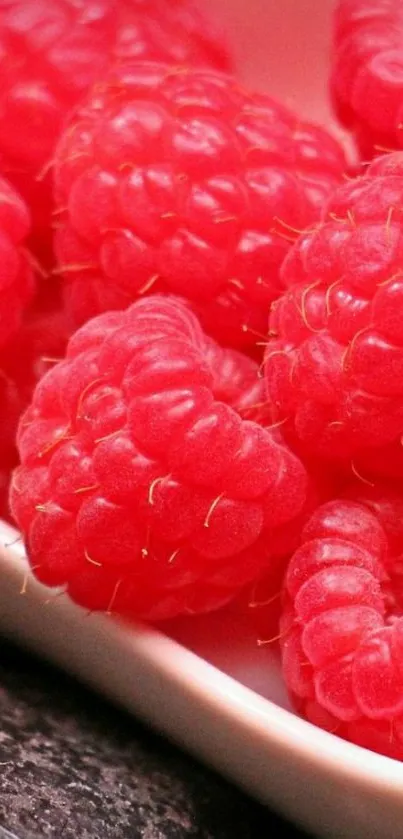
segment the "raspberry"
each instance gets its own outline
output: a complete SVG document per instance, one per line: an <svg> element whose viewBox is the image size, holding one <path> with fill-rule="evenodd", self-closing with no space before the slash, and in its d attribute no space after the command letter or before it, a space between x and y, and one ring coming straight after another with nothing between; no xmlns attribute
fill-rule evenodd
<svg viewBox="0 0 403 839"><path fill-rule="evenodd" d="M30 216L29 211L23 200L5 179L0 177L0 348L4 346L7 342L18 329L23 313L31 298L34 290L34 277L30 255L23 245L30 230Z"/></svg>
<svg viewBox="0 0 403 839"><path fill-rule="evenodd" d="M390 150L403 148L403 56L402 49L403 27L403 8L400 0L339 0L334 20L333 70L331 80L331 90L336 110L341 120L354 131L360 148L365 157L382 147Z"/></svg>
<svg viewBox="0 0 403 839"><path fill-rule="evenodd" d="M97 82L112 61L147 59L228 67L228 59L224 48L201 17L192 0L51 0L2 0L0 11L0 170L5 171L27 199L34 212L36 243L42 238L41 249L49 248L48 230L51 207L49 178L44 177L67 113L81 98L91 84ZM27 143L27 126L29 126L29 139Z"/></svg>
<svg viewBox="0 0 403 839"><path fill-rule="evenodd" d="M39 579L51 587L65 585L71 598L87 608L154 620L215 609L231 599L239 589L271 563L271 535L291 522L305 503L307 480L301 463L262 426L240 418L235 408L241 402L245 408L241 380L235 376L234 388L217 380L217 370L210 366L221 351L206 340L194 315L180 300L156 295L138 302L124 311L105 313L87 323L70 339L66 359L44 376L37 387L30 407L21 421L17 442L22 465L15 473L11 494L12 511L24 534L32 568ZM246 386L251 395L249 363Z"/></svg>
<svg viewBox="0 0 403 839"><path fill-rule="evenodd" d="M9 496L11 473L10 469L8 467L0 468L0 516L2 520L10 521L9 500Z"/></svg>
<svg viewBox="0 0 403 839"><path fill-rule="evenodd" d="M403 619L388 609L384 587L388 580L385 567L386 537L376 517L363 506L348 500L336 500L319 507L305 529L301 546L294 555L287 571L283 612L281 622L283 675L299 711L311 721L353 742L399 759L403 759L403 669L401 664L403 648Z"/></svg>
<svg viewBox="0 0 403 839"><path fill-rule="evenodd" d="M26 407L31 398L33 390L36 384L55 362L61 360L64 354L69 336L71 333L69 324L57 293L47 288L47 283L42 283L39 292L26 312L20 328L8 344L0 357L0 365L8 377L16 382L20 391L24 396Z"/></svg>
<svg viewBox="0 0 403 839"><path fill-rule="evenodd" d="M288 527L279 529L277 533L277 538L271 540L271 548L273 556L269 569L265 571L263 576L254 581L252 585L247 587L237 599L238 613L248 616L248 621L255 629L258 639L272 643L278 640L278 628L280 613L281 599L280 595L289 558L299 546L303 529L315 510L326 501L334 497L336 489L333 479L329 481L329 476L312 470L308 470L310 481L305 503L300 513ZM358 487L351 487L352 492L358 491Z"/></svg>
<svg viewBox="0 0 403 839"><path fill-rule="evenodd" d="M35 385L57 358L63 355L68 336L68 324L56 296L47 294L45 282L40 292L25 315L21 327L0 352L0 488L0 517L9 518L8 495L11 472L18 462L18 456L15 444L15 440L19 419L30 402Z"/></svg>
<svg viewBox="0 0 403 839"><path fill-rule="evenodd" d="M281 611L281 592L285 570L284 558L275 558L269 573L246 588L230 605L231 613L235 621L244 623L253 630L253 637L258 646L268 646L271 653L278 654L279 626Z"/></svg>
<svg viewBox="0 0 403 839"><path fill-rule="evenodd" d="M360 481L355 481L347 487L344 493L345 497L366 506L377 519L383 528L388 541L388 557L403 554L403 498L399 484L379 482L375 485L371 486Z"/></svg>
<svg viewBox="0 0 403 839"><path fill-rule="evenodd" d="M256 363L250 358L237 350L222 347L213 340L206 337L204 355L212 374L212 386L216 399L230 405L245 419L263 422L267 417L267 403L265 399L264 385L263 380L256 367Z"/></svg>
<svg viewBox="0 0 403 839"><path fill-rule="evenodd" d="M377 519L383 528L388 542L388 552L385 561L385 566L390 580L391 590L390 595L393 601L401 608L403 607L403 498L400 485L392 482L379 482L375 485L371 486L360 481L354 481L344 492L345 497L365 505Z"/></svg>
<svg viewBox="0 0 403 839"><path fill-rule="evenodd" d="M400 440L403 428L403 280L403 236L401 207L403 203L403 152L374 161L363 176L336 190L317 229L301 237L283 264L282 279L288 290L275 305L271 318L271 333L274 337L267 348L265 368L268 395L277 421L284 420L284 433L298 440L306 454L327 458L351 473L351 469L365 478L375 474L403 476L403 462Z"/></svg>
<svg viewBox="0 0 403 839"><path fill-rule="evenodd" d="M193 70L178 72L165 65L142 62L111 73L101 89L96 88L76 112L57 148L55 169L58 221L55 250L64 273L67 305L77 324L104 310L123 307L145 293L171 291L191 300L206 331L225 345L248 347L256 345L256 333L266 332L268 305L280 291L278 269L298 230L315 220L325 197L341 176L345 163L340 147L324 130L303 122L269 97L241 91L231 77L211 71Z"/></svg>

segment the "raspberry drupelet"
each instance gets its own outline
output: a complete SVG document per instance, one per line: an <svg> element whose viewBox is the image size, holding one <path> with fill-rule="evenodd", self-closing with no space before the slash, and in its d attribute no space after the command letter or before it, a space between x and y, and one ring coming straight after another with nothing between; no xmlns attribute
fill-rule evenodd
<svg viewBox="0 0 403 839"><path fill-rule="evenodd" d="M384 148L391 150L403 148L403 8L401 0L339 0L334 17L333 69L331 79L331 91L336 110L342 122L354 132L360 149L365 158Z"/></svg>
<svg viewBox="0 0 403 839"><path fill-rule="evenodd" d="M287 571L281 625L282 665L284 678L299 712L310 721L357 744L397 759L403 759L403 620L401 610L390 596L390 583L386 569L387 540L380 522L366 507L349 500L334 500L318 508L304 531L301 545L291 560Z"/></svg>
<svg viewBox="0 0 403 839"><path fill-rule="evenodd" d="M280 292L279 267L298 231L315 221L326 197L340 179L346 163L340 146L325 130L305 122L269 97L241 90L232 77L212 71L191 69L180 71L164 64L139 63L116 70L90 94L72 118L57 148L55 167L57 209L56 252L65 283L65 301L78 325L103 310L125 307L143 294L169 291L190 299L206 331L226 346L254 347L259 335L267 332L267 307Z"/></svg>
<svg viewBox="0 0 403 839"><path fill-rule="evenodd" d="M31 220L29 209L21 197L5 178L0 177L0 351L18 330L24 313L33 295L35 287L35 272L33 267L34 263L26 246L26 240L30 230Z"/></svg>
<svg viewBox="0 0 403 839"><path fill-rule="evenodd" d="M55 145L68 112L81 98L88 88L100 78L111 62L132 59L166 60L175 64L192 63L227 68L229 61L225 47L201 16L197 3L189 0L66 0L1 0L0 12L0 170L9 176L29 202L33 210L36 248L40 251L49 249L49 220L51 209L51 181L47 173L53 157Z"/></svg>
<svg viewBox="0 0 403 839"><path fill-rule="evenodd" d="M337 465L371 480L372 475L403 476L403 461L401 440L403 429L403 215L403 152L374 160L363 177L347 183L335 192L316 230L301 237L283 264L282 279L288 289L274 306L271 317L271 340L266 350L265 372L269 399L276 421L284 420L283 430L308 454L331 460Z"/></svg>
<svg viewBox="0 0 403 839"><path fill-rule="evenodd" d="M212 610L224 604L269 565L279 529L289 526L305 504L308 478L299 460L264 427L240 417L237 409L255 398L248 359L245 382L235 373L232 384L217 379L217 371L226 369L220 348L205 337L190 307L173 297L155 295L137 302L124 311L104 313L86 324L69 341L66 358L42 378L36 389L31 406L21 420L17 441L21 462L13 478L10 507L23 533L33 571L47 586L64 586L72 599L91 610L103 610L131 618L158 619ZM236 372L236 358L244 370L244 358L232 351L232 369Z"/></svg>

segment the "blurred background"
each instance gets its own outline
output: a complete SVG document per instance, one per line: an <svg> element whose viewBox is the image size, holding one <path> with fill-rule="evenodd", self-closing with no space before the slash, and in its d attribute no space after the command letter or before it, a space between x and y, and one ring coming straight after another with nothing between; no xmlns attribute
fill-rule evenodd
<svg viewBox="0 0 403 839"><path fill-rule="evenodd" d="M304 116L327 121L331 119L326 88L331 17L334 0L204 0L203 6L222 26L233 46L238 67L244 81L254 87L271 93L295 108Z"/></svg>

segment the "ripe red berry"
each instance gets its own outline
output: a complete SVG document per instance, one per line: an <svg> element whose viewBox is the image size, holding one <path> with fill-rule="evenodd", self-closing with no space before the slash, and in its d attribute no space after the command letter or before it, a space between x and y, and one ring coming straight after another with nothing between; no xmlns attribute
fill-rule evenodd
<svg viewBox="0 0 403 839"><path fill-rule="evenodd" d="M402 49L403 27L403 8L400 0L339 0L334 18L333 70L331 80L331 89L337 112L340 118L355 134L362 152L366 158L383 147L390 150L403 148L403 54Z"/></svg>
<svg viewBox="0 0 403 839"><path fill-rule="evenodd" d="M318 509L305 529L301 545L290 562L286 577L284 609L281 622L283 675L299 711L311 721L351 741L399 759L403 759L403 619L388 609L388 578L385 567L386 537L378 520L366 507L348 500L335 500Z"/></svg>
<svg viewBox="0 0 403 839"><path fill-rule="evenodd" d="M25 247L25 242L30 229L30 214L27 206L20 196L4 178L0 177L0 350L19 328L23 314L33 294L34 288L34 274L32 268L32 259Z"/></svg>
<svg viewBox="0 0 403 839"><path fill-rule="evenodd" d="M376 517L385 532L388 544L388 548L385 565L391 583L391 596L397 608L403 609L403 498L400 482L379 482L371 486L360 481L355 481L346 488L344 493L345 497L365 505Z"/></svg>
<svg viewBox="0 0 403 839"><path fill-rule="evenodd" d="M278 530L276 539L271 542L273 557L269 569L265 570L264 575L248 586L237 600L239 614L247 614L249 623L255 628L258 638L271 643L273 638L277 641L281 602L281 593L289 559L298 547L301 540L301 535L307 522L317 508L321 506L324 502L337 496L337 487L332 476L323 473L323 469L316 470L312 468L312 463L307 465L302 456L301 461L307 468L309 479L309 484L305 503L300 513L287 527ZM354 493L354 486L350 489Z"/></svg>
<svg viewBox="0 0 403 839"><path fill-rule="evenodd" d="M18 456L15 443L18 423L22 413L29 405L35 385L56 361L63 356L69 332L69 327L64 312L56 295L49 292L44 282L39 293L25 314L21 326L0 352L0 517L9 518L8 493L12 470L18 464Z"/></svg>
<svg viewBox="0 0 403 839"><path fill-rule="evenodd" d="M270 651L278 655L279 649L279 625L281 613L281 594L286 566L284 557L274 558L269 573L245 588L229 607L235 619L252 628L254 642L261 646L268 646Z"/></svg>
<svg viewBox="0 0 403 839"><path fill-rule="evenodd" d="M232 389L217 380L217 369L211 369L212 349L190 309L175 298L151 296L120 312L108 312L89 322L70 339L66 359L51 370L38 384L31 405L21 422L17 442L22 465L15 473L11 494L12 511L23 532L34 574L49 586L65 585L71 598L90 609L110 611L133 618L165 619L181 613L209 611L229 601L239 589L271 563L271 541L280 527L287 527L304 505L308 478L300 462L263 427L240 417L236 409L240 402L245 407L240 379Z"/></svg>
<svg viewBox="0 0 403 839"><path fill-rule="evenodd" d="M328 458L366 477L376 474L403 476L403 460L400 441L403 429L403 218L403 153L396 153L373 162L363 177L347 183L335 192L316 230L301 237L283 264L282 279L288 290L275 305L271 318L271 333L276 336L267 348L265 368L268 394L277 420L288 420L289 433L297 438L307 454Z"/></svg>
<svg viewBox="0 0 403 839"><path fill-rule="evenodd" d="M251 585L247 585L233 603L231 607L240 619L252 626L258 641L275 645L278 640L279 623L281 603L281 592L289 558L299 545L303 528L315 509L329 497L329 489L318 475L309 474L309 484L305 503L298 516L284 528L277 528L277 532L271 534L270 546L271 552L271 560L270 565L259 578L255 579Z"/></svg>
<svg viewBox="0 0 403 839"><path fill-rule="evenodd" d="M30 203L34 216L37 247L39 235L44 241L42 246L49 247L50 179L45 176L53 157L55 145L68 112L80 99L92 83L97 82L112 61L147 59L170 61L175 64L192 63L226 67L228 60L224 47L202 18L193 0L55 0L1 0L0 12L0 171L6 172Z"/></svg>
<svg viewBox="0 0 403 839"><path fill-rule="evenodd" d="M8 377L15 381L20 391L24 396L26 407L31 398L33 390L38 381L55 363L63 358L68 340L71 333L70 325L57 294L53 295L48 287L43 283L32 304L26 312L19 330L9 342L0 356L0 365Z"/></svg>
<svg viewBox="0 0 403 839"><path fill-rule="evenodd" d="M207 332L228 346L255 346L258 334L267 332L267 306L281 290L277 271L297 232L316 219L325 197L341 176L345 163L341 149L325 130L303 122L269 97L241 91L232 77L210 71L192 70L181 72L163 64L141 63L124 67L110 75L101 88L97 86L74 115L58 146L55 169L56 193L59 211L56 250L64 274L67 306L78 324L104 310L123 307L145 293L171 291L191 300Z"/></svg>

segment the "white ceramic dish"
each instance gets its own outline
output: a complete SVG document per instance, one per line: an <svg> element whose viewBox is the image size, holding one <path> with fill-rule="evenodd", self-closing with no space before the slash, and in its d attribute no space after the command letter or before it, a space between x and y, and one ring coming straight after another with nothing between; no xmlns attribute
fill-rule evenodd
<svg viewBox="0 0 403 839"><path fill-rule="evenodd" d="M313 727L289 712L276 659L268 648L258 648L248 630L223 615L178 624L176 633L194 652L168 637L144 627L128 628L105 616L88 615L63 597L53 597L29 575L21 541L10 545L16 537L15 531L2 524L0 534L0 633L22 643L73 674L111 699L147 721L198 757L263 801L318 836L336 839L403 839L403 764L372 754Z"/></svg>

